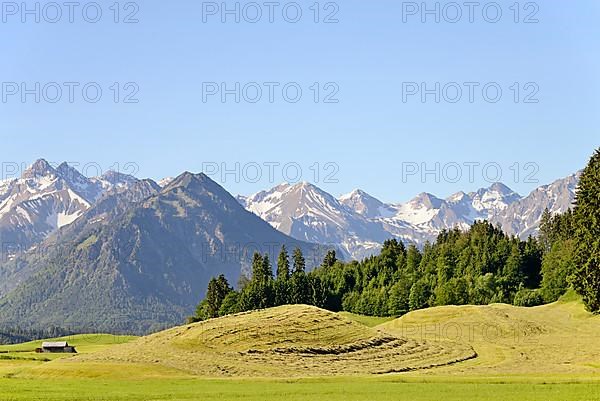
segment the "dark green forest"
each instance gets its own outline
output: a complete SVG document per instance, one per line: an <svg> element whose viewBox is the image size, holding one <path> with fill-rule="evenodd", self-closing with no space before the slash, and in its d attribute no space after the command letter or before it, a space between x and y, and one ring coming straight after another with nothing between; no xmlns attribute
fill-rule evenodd
<svg viewBox="0 0 600 401"><path fill-rule="evenodd" d="M197 321L239 312L287 304L308 304L336 311L344 311L373 316L399 316L413 310L444 305L507 303L519 306L534 306L555 301L570 288L574 288L582 297L588 309L594 312L600 311L600 151L596 151L582 175L574 208L563 214L552 215L546 210L542 217L539 236L524 240L506 235L501 229L485 221L477 221L466 232L458 229L441 232L434 243L426 243L422 250L392 239L385 242L379 255L347 263L338 260L334 251L329 251L320 266L311 272L306 273L304 257L298 248L290 255L284 246L274 264L267 255L254 254L251 277L242 277L235 291L223 275L212 279L209 283L205 299L198 305L196 313L190 320Z"/></svg>
<svg viewBox="0 0 600 401"><path fill-rule="evenodd" d="M37 329L17 327L0 327L0 344L10 344L21 343L39 339L63 337L74 334L74 332L58 327L51 326L43 329Z"/></svg>

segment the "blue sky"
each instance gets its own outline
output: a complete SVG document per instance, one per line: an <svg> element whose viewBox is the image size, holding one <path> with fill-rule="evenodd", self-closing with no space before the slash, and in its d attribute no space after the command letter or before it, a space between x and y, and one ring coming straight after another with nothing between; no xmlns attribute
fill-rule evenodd
<svg viewBox="0 0 600 401"><path fill-rule="evenodd" d="M103 170L117 166L127 172L133 162L138 176L158 179L188 170L236 171L211 175L232 193L252 193L288 179L312 181L336 196L359 187L385 201L404 201L425 190L440 196L486 186L502 172L501 180L521 194L581 169L598 144L600 68L598 48L600 5L596 0L583 0L572 4L546 0L530 5L520 2L519 24L514 22L513 0L498 2L503 16L497 24L484 20L482 1L470 23L466 6L459 22L449 23L456 11L447 7L438 24L430 14L424 24L420 14L403 16L403 2L396 1L319 3L319 23L314 23L313 1L298 1L303 13L299 23L289 23L282 16L283 2L275 10L273 24L268 21L268 8L262 5L263 17L257 24L244 21L255 16L250 7L237 24L230 15L224 24L220 15L203 14L203 2L179 0L175 2L137 1L137 9L119 2L118 24L110 2L99 1L103 13L98 23L85 22L81 6L74 11L74 22L69 24L67 8L58 23L48 23L56 15L52 9L40 10L40 23L14 9L4 9L0 25L0 80L3 84L0 121L2 163L29 163L41 156L55 162L66 160L85 167L91 176L96 165ZM228 95L223 103L219 95L203 97L203 83L225 83L230 89L256 81L264 91L257 104ZM437 104L431 94L422 102L419 94L403 98L410 82L448 89ZM34 94L26 95L24 104L13 82L34 90L36 81L47 90L36 104ZM103 91L98 103L84 100L81 87L92 82ZM484 99L481 88L490 82L504 91L496 104ZM303 92L297 104L285 100L281 88L291 82ZM469 100L465 82L477 82L472 104ZM271 104L264 82L278 83ZM71 103L64 82L77 82ZM455 87L448 83L459 83L464 95L454 104ZM124 97L137 89L137 103L123 103ZM121 23L132 12L139 23ZM54 95L53 81L63 88L62 96ZM254 86L249 85L246 99L255 98ZM322 23L331 12L338 23ZM93 20L95 9L87 7L86 17ZM532 12L538 23L523 23ZM495 8L488 8L486 17L493 20ZM119 101L114 103L115 83L119 89ZM338 103L323 102L331 93ZM317 104L314 100L316 82L320 90ZM293 18L295 9L288 5L288 19ZM516 82L519 88L518 104L514 100ZM422 168L431 172L422 177ZM432 9L436 2L425 3Z"/></svg>

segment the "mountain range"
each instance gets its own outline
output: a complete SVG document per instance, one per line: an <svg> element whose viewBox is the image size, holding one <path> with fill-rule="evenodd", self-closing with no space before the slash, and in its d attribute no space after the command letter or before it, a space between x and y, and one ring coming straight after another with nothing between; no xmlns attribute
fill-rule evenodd
<svg viewBox="0 0 600 401"><path fill-rule="evenodd" d="M374 254L385 240L394 237L419 246L434 240L441 230L457 227L466 228L476 220L487 219L501 226L508 233L525 237L537 233L542 212L547 208L553 212L563 212L572 205L579 174L539 187L525 198L499 183L472 193L460 192L445 199L424 193L403 204L386 204L361 190L337 198L310 183L284 184L248 197L234 197L204 174L183 173L177 177L156 182L114 172L88 179L65 162L55 169L43 160L38 160L18 178L0 182L0 239L3 257L0 263L0 326L59 327L76 331L114 331L144 333L178 323L191 314L204 293L211 277L224 273L234 285L242 274L248 275L254 251L269 254L274 261L280 246L303 249L309 268L319 265L326 250L334 248L343 259L361 258Z"/></svg>
<svg viewBox="0 0 600 401"><path fill-rule="evenodd" d="M580 172L548 185L537 188L527 196L523 197L500 182L471 193L459 192L443 200L429 193L420 194L408 202L399 204L386 204L362 190L357 190L337 198L309 183L283 184L247 197L237 196L240 203L279 230L295 238L323 244L333 244L343 249L347 257L359 259L371 255L379 249L384 239L395 237L422 247L427 241L433 242L441 231L454 228L466 229L477 220L487 220L502 227L506 233L524 238L537 235L542 214L546 208L553 213L563 212L572 207Z"/></svg>
<svg viewBox="0 0 600 401"><path fill-rule="evenodd" d="M180 323L193 313L195 306L203 296L210 278L223 273L234 285L242 273L248 274L254 252L268 253L274 259L283 244L289 249L300 248L306 257L308 267L313 267L321 261L326 249L290 237L276 230L257 216L245 210L234 197L205 175L186 172L172 180L163 188L151 180L132 180L123 185L115 185L90 204L78 190L88 187L73 188L70 182L55 171L46 169L38 175L30 175L30 169L23 176L30 188L43 188L45 196L58 196L64 192L71 196L59 210L69 210L75 204L81 207L71 223L63 225L26 251L14 254L0 266L0 325L11 327L43 327L56 326L76 331L145 333ZM37 208L38 213L48 215L58 210ZM56 184L56 191L49 191L50 184L40 186L39 182Z"/></svg>

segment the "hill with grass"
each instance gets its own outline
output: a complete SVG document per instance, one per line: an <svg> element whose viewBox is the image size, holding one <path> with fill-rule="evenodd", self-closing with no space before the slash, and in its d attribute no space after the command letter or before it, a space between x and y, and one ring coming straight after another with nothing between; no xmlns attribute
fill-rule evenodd
<svg viewBox="0 0 600 401"><path fill-rule="evenodd" d="M449 368L436 369L435 374L486 375L543 375L548 378L553 375L563 375L600 376L600 317L586 311L580 298L571 292L552 304L529 308L500 304L484 306L444 306L411 312L400 318L375 327L392 335L410 338L416 341L437 341L446 340L472 346L479 357Z"/></svg>
<svg viewBox="0 0 600 401"><path fill-rule="evenodd" d="M79 356L58 362L61 366L47 364L43 369L50 373L54 368L63 370L72 368L80 372L83 365L108 364L125 368L130 364L152 365L197 376L218 377L224 376L249 377L295 377L378 374L410 371L451 364L470 359L476 356L471 347L447 341L417 341L387 334L336 314L315 307L296 305L238 314L174 328L148 336L92 354Z"/></svg>

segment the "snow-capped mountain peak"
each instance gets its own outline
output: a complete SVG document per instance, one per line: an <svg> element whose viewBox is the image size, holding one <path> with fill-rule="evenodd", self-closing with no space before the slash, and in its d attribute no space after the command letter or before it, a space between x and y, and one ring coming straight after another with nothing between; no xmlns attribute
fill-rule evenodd
<svg viewBox="0 0 600 401"><path fill-rule="evenodd" d="M162 188L166 187L167 186L173 181L174 181L175 177L166 177L158 181L158 185Z"/></svg>
<svg viewBox="0 0 600 401"><path fill-rule="evenodd" d="M540 186L530 193L527 197L521 198L513 202L507 207L491 218L491 221L502 226L503 230L510 234L518 235L523 238L532 235L537 235L542 214L546 208L553 214L562 213L566 211L574 206L575 196L576 190L582 171L578 172L563 179L559 179L548 185Z"/></svg>
<svg viewBox="0 0 600 401"><path fill-rule="evenodd" d="M0 185L0 236L4 243L9 243L13 247L23 250L40 241L59 228L70 224L79 217L95 203L103 193L118 185L127 185L137 179L129 176L125 179L120 176L117 184L113 184L106 177L96 178L87 178L66 162L61 164L55 169L45 159L39 159L26 169L19 178L3 181Z"/></svg>
<svg viewBox="0 0 600 401"><path fill-rule="evenodd" d="M84 176L76 169L64 161L56 170L59 175L67 184L70 188L87 200L90 204L95 202L100 197L103 192L103 188L92 180Z"/></svg>
<svg viewBox="0 0 600 401"><path fill-rule="evenodd" d="M462 191L460 191L446 198L446 202L453 204L461 203L467 199L470 200L469 195Z"/></svg>
<svg viewBox="0 0 600 401"><path fill-rule="evenodd" d="M363 191L359 189L356 189L351 192L347 194L343 195L338 198L338 200L342 201L346 201L354 199L359 199L363 197L370 197L370 195Z"/></svg>
<svg viewBox="0 0 600 401"><path fill-rule="evenodd" d="M438 213L444 201L428 193L421 193L407 203L399 205L396 205L397 214L392 219L403 221L417 226L425 224L433 219Z"/></svg>
<svg viewBox="0 0 600 401"><path fill-rule="evenodd" d="M429 193L424 192L418 195L409 202L412 206L413 205L423 206L428 209L439 209L444 201L440 199Z"/></svg>
<svg viewBox="0 0 600 401"><path fill-rule="evenodd" d="M246 199L247 206L249 210L254 212L260 216L267 214L279 214L289 217L280 223L284 226L291 224L292 219L307 216L319 216L327 220L332 220L339 221L345 210L336 198L314 185L307 182L300 182L293 185L286 183L281 184L268 191L262 191Z"/></svg>
<svg viewBox="0 0 600 401"><path fill-rule="evenodd" d="M238 201L245 205L247 209L267 221L274 227L283 232L296 238L315 243L339 245L340 249L348 250L348 255L365 256L375 251L388 236L380 223L370 221L328 193L316 186L306 182L301 182L296 184L283 183L267 191L262 191L246 198L238 196Z"/></svg>
<svg viewBox="0 0 600 401"><path fill-rule="evenodd" d="M473 206L478 212L489 217L505 209L511 204L521 199L521 196L502 183L494 183L488 188L483 188L474 193L470 194Z"/></svg>
<svg viewBox="0 0 600 401"><path fill-rule="evenodd" d="M393 207L384 203L362 190L356 189L350 193L340 197L339 201L347 207L364 217L369 218L390 217L396 213Z"/></svg>

